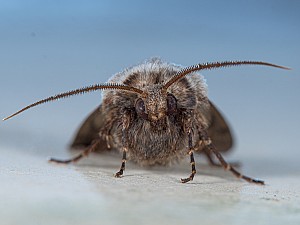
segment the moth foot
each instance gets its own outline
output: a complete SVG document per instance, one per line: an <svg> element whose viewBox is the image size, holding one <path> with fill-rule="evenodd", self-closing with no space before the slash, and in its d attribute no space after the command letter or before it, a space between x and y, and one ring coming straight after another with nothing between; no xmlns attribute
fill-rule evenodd
<svg viewBox="0 0 300 225"><path fill-rule="evenodd" d="M193 177L190 177L186 178L181 178L181 183L186 183L193 180Z"/></svg>
<svg viewBox="0 0 300 225"><path fill-rule="evenodd" d="M114 175L116 178L120 178L124 176L121 175L123 175L123 171L121 170Z"/></svg>

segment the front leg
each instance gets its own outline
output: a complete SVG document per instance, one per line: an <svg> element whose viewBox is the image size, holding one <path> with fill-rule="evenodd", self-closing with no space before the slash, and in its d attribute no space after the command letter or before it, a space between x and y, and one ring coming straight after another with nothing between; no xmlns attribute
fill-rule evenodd
<svg viewBox="0 0 300 225"><path fill-rule="evenodd" d="M188 154L190 155L190 163L192 167L192 171L189 177L187 178L181 178L181 182L184 183L186 183L193 180L194 176L196 173L195 162L193 153L192 140L192 134L190 130L188 134L189 140L189 150Z"/></svg>
<svg viewBox="0 0 300 225"><path fill-rule="evenodd" d="M128 128L130 124L130 118L131 120L130 111L125 111L125 112L122 117L122 149L123 147L122 161L120 170L115 174L115 178L116 177L120 178L125 170L126 157L128 149Z"/></svg>
<svg viewBox="0 0 300 225"><path fill-rule="evenodd" d="M192 171L189 177L187 178L182 178L181 181L182 183L186 183L193 180L194 177L196 173L195 163L193 151L193 141L192 136L193 136L192 132L192 128L193 116L192 111L189 111L185 113L184 125L184 129L187 133L188 137L188 146L189 150L188 153L190 156L190 162L192 169Z"/></svg>

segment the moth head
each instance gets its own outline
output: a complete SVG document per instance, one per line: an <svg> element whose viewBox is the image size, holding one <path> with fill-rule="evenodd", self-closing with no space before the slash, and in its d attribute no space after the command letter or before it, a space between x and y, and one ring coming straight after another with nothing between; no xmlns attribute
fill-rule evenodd
<svg viewBox="0 0 300 225"><path fill-rule="evenodd" d="M265 62L255 61L227 61L223 62L217 62L201 64L197 64L189 67L184 68L178 72L168 81L160 86L149 87L146 92L134 87L121 84L110 83L104 84L97 84L77 89L63 93L55 95L49 97L36 102L27 106L7 117L2 120L6 120L11 118L31 108L41 104L60 99L69 97L75 95L84 94L90 92L108 89L112 89L127 92L131 92L136 93L140 96L135 103L135 108L138 115L142 117L151 121L156 121L168 115L176 113L177 109L177 101L175 97L168 92L168 88L190 73L201 70L206 70L216 68L235 66L242 65L259 65L275 67L283 69L289 69L289 68Z"/></svg>
<svg viewBox="0 0 300 225"><path fill-rule="evenodd" d="M174 95L171 94L164 91L163 90L162 85L154 85L147 88L147 92L145 94L143 98L142 97L137 99L135 103L135 109L137 114L142 118L150 121L155 122L162 119L167 116L175 114L177 111L177 100Z"/></svg>

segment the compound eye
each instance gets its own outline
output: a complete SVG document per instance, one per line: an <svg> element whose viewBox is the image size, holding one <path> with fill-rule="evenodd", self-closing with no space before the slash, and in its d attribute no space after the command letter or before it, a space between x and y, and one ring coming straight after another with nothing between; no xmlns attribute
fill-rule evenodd
<svg viewBox="0 0 300 225"><path fill-rule="evenodd" d="M174 95L170 94L168 94L167 97L167 102L168 114L172 114L176 112L177 110L177 100Z"/></svg>
<svg viewBox="0 0 300 225"><path fill-rule="evenodd" d="M145 106L144 102L140 97L136 102L135 108L136 108L137 113L145 113Z"/></svg>
<svg viewBox="0 0 300 225"><path fill-rule="evenodd" d="M144 102L140 97L136 102L135 106L136 112L140 115L145 114L145 106Z"/></svg>

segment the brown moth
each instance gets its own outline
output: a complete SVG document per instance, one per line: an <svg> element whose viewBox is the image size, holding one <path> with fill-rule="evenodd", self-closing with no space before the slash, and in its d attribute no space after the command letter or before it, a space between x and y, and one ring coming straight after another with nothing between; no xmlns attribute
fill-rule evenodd
<svg viewBox="0 0 300 225"><path fill-rule="evenodd" d="M117 150L123 153L121 168L114 176L121 177L125 169L125 163L127 158L141 165L165 165L183 159L189 153L192 171L189 177L180 180L184 183L193 180L196 171L194 157L194 153L204 153L212 164L219 165L213 161L212 156L216 156L223 168L230 171L236 176L249 182L264 185L264 181L251 178L240 173L224 160L221 154L231 148L233 140L228 126L219 111L208 98L206 85L204 79L196 71L241 65L260 65L288 69L288 68L265 62L253 61L230 61L199 64L184 68L174 64L167 63L155 58L116 74L106 84L98 84L55 95L36 102L3 119L6 120L34 106L59 99L94 91L103 90L103 102L83 123L75 137L71 147L82 147L86 148L81 154L69 160L49 159L53 162L62 163L75 162L94 151L103 151L109 149Z"/></svg>

